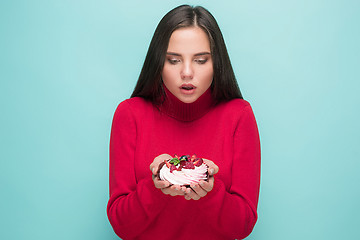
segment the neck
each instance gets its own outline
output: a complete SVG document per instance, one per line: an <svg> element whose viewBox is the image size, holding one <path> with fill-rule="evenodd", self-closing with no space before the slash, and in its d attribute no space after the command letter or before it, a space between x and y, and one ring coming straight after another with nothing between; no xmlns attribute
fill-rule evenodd
<svg viewBox="0 0 360 240"><path fill-rule="evenodd" d="M181 101L175 96L163 85L165 92L165 101L161 106L159 110L174 118L181 121L192 121L200 118L208 112L214 104L211 94L210 88L201 95L195 102L191 103L185 103Z"/></svg>

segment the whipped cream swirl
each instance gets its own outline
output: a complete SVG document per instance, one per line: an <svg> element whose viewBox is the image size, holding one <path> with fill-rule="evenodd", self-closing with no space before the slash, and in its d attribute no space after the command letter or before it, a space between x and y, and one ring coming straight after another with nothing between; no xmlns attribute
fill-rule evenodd
<svg viewBox="0 0 360 240"><path fill-rule="evenodd" d="M181 171L175 170L171 172L169 168L164 164L161 169L159 175L160 179L168 181L172 184L181 185L189 185L192 183L199 183L201 179L202 180L206 180L207 178L207 174L208 166L204 163L198 167L195 166L195 169L186 169L182 168Z"/></svg>

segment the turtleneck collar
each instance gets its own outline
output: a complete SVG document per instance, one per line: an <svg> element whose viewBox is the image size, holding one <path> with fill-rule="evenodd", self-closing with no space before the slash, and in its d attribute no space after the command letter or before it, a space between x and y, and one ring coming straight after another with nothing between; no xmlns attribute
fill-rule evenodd
<svg viewBox="0 0 360 240"><path fill-rule="evenodd" d="M192 121L200 118L208 112L214 104L211 94L210 88L201 95L195 102L191 103L185 103L181 101L174 95L163 85L165 92L165 100L160 107L160 111L161 111L172 117L181 121Z"/></svg>

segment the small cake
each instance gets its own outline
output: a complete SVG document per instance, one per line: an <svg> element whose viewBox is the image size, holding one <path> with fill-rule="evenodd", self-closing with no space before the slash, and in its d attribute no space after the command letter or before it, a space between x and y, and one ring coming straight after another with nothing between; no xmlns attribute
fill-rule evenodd
<svg viewBox="0 0 360 240"><path fill-rule="evenodd" d="M175 157L171 159L165 160L159 166L159 172L158 174L161 180L165 180L170 182L171 184L175 184L184 186L188 186L193 183L199 183L201 179L207 181L208 177L208 166L204 162L202 158L198 158L195 154L190 157L190 155L184 155L179 158L176 154Z"/></svg>

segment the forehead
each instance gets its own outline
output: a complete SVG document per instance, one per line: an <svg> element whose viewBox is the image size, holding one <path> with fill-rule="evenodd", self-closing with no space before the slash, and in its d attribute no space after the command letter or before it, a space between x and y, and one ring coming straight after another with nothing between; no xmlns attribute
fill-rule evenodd
<svg viewBox="0 0 360 240"><path fill-rule="evenodd" d="M197 27L187 27L185 28L181 28L174 31L171 36L169 42L168 48L168 52L174 52L182 54L193 54L201 52L210 52L210 42L208 37L206 33L201 28Z"/></svg>

